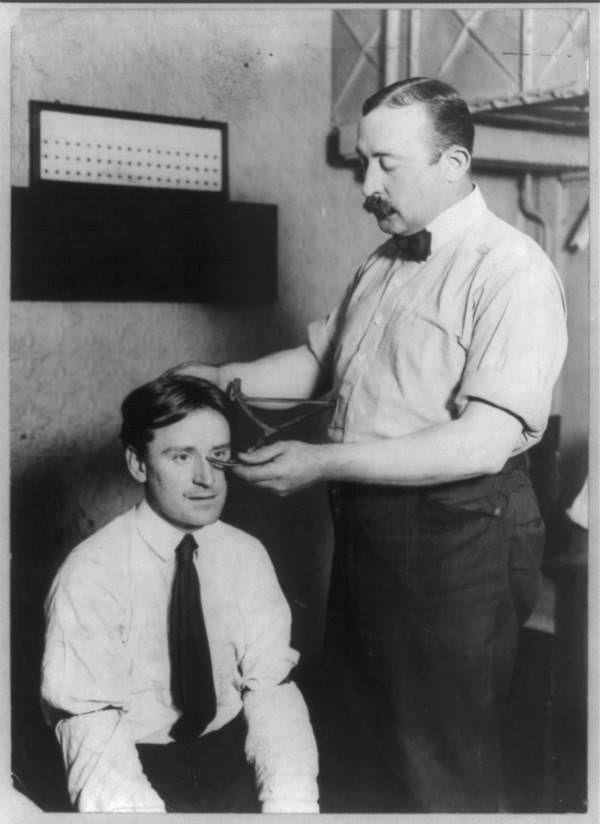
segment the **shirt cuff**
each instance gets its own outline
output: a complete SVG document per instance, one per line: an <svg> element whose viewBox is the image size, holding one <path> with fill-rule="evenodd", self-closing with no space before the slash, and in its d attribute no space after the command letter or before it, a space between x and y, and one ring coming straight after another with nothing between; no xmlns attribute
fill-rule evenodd
<svg viewBox="0 0 600 824"><path fill-rule="evenodd" d="M539 436L544 430L549 410L550 392L547 399L541 400L535 390L535 380L531 375L528 380L524 377L520 379L513 377L510 381L507 374L499 370L487 368L479 370L468 376L463 383L456 399L456 403L459 413L463 411L470 398L478 398L511 413L523 421L528 431L535 436Z"/></svg>

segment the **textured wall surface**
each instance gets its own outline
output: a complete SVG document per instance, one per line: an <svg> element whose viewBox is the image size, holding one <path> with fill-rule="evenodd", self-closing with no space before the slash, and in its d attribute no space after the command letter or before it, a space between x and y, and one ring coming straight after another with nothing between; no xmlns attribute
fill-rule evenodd
<svg viewBox="0 0 600 824"><path fill-rule="evenodd" d="M29 185L28 103L30 99L222 121L229 123L230 195L233 200L278 204L279 300L272 305L249 309L200 304L14 303L11 310L11 443L14 690L15 770L28 794L56 809L62 804L59 792L47 794L63 780L50 739L44 739L38 704L42 625L41 602L55 567L73 545L135 501L140 493L125 476L117 438L119 404L127 391L173 364L194 357L210 361L247 360L277 348L301 343L306 322L334 305L355 267L379 235L362 211L360 192L352 173L325 165L325 143L330 124L331 12L310 10L79 9L22 9L12 33L12 183ZM294 615L294 642L304 653L319 647L330 554L330 531L325 492L320 488L283 500L236 485L231 490L227 518L261 538L271 553Z"/></svg>
<svg viewBox="0 0 600 824"><path fill-rule="evenodd" d="M73 545L135 501L140 493L125 476L117 437L119 404L127 391L175 363L194 357L208 361L245 360L302 341L305 324L334 305L357 265L381 238L372 220L361 212L359 187L351 171L326 164L326 139L330 125L331 89L331 11L324 9L126 9L114 7L101 9L23 9L12 32L12 183L23 187L29 181L28 103L30 99L228 122L229 126L230 196L235 200L278 204L279 300L272 305L249 309L200 304L14 303L11 310L12 541L15 621L13 642L17 653L15 715L24 780L51 787L58 774L37 765L27 775L29 752L44 751L40 730L26 726L36 708L41 642L41 601L54 567ZM268 547L293 610L297 646L307 653L319 647L330 552L330 530L324 489L313 490L282 500L235 484L230 494L229 519L259 536ZM499 215L517 221L515 181L491 177L481 180L484 192ZM569 414L581 421L581 409L571 396ZM570 429L582 436L582 424L572 424Z"/></svg>
<svg viewBox="0 0 600 824"><path fill-rule="evenodd" d="M351 173L325 165L325 145L330 113L330 12L301 10L36 10L22 11L12 37L12 101L13 185L28 185L28 103L31 99L225 121L229 124L230 189L233 200L274 203L279 207L279 300L273 305L251 309L185 304L14 303L11 321L13 528L15 551L20 557L40 550L58 559L77 541L136 499L137 492L124 476L117 439L119 401L130 388L175 363L195 356L210 361L249 359L278 347L300 343L306 322L332 306L364 253L372 246L378 233L361 213L359 189ZM296 497L293 504L268 497L259 507L268 517L255 516L255 494L236 488L229 510L268 542L289 595L300 603L297 625L302 645L318 643L324 582L328 560L328 521L322 491Z"/></svg>

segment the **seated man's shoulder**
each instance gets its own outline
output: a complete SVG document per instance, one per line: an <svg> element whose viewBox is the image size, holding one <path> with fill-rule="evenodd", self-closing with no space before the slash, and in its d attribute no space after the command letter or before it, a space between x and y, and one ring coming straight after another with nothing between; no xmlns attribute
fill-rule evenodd
<svg viewBox="0 0 600 824"><path fill-rule="evenodd" d="M220 520L212 526L211 533L213 538L232 559L238 560L243 563L244 560L260 560L269 558L267 551L260 540L246 531Z"/></svg>
<svg viewBox="0 0 600 824"><path fill-rule="evenodd" d="M116 580L119 576L119 570L127 561L127 549L131 526L132 510L116 517L87 537L74 547L67 556L57 574L57 580L64 584L91 574L95 576L106 575Z"/></svg>
<svg viewBox="0 0 600 824"><path fill-rule="evenodd" d="M263 545L260 540L251 534L240 528L219 519L210 529L215 540L222 541L233 548L238 548L242 550L248 549L250 551L265 551Z"/></svg>

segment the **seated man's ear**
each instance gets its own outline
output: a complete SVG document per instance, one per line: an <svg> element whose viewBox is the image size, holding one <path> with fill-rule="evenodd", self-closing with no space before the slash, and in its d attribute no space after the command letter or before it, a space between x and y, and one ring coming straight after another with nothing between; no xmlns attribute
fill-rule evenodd
<svg viewBox="0 0 600 824"><path fill-rule="evenodd" d="M128 470L132 477L139 483L145 483L147 479L147 474L144 459L131 446L127 446L125 450L125 457Z"/></svg>

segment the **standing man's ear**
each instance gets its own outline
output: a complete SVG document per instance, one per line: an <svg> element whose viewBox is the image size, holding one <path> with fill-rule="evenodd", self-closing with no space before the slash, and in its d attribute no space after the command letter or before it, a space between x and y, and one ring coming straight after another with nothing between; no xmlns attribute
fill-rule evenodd
<svg viewBox="0 0 600 824"><path fill-rule="evenodd" d="M455 182L468 173L471 165L471 156L469 152L464 146L454 145L445 150L443 157L447 182Z"/></svg>
<svg viewBox="0 0 600 824"><path fill-rule="evenodd" d="M127 446L125 450L125 457L128 470L132 477L139 483L145 483L147 479L147 475L145 463L142 457L131 446Z"/></svg>

